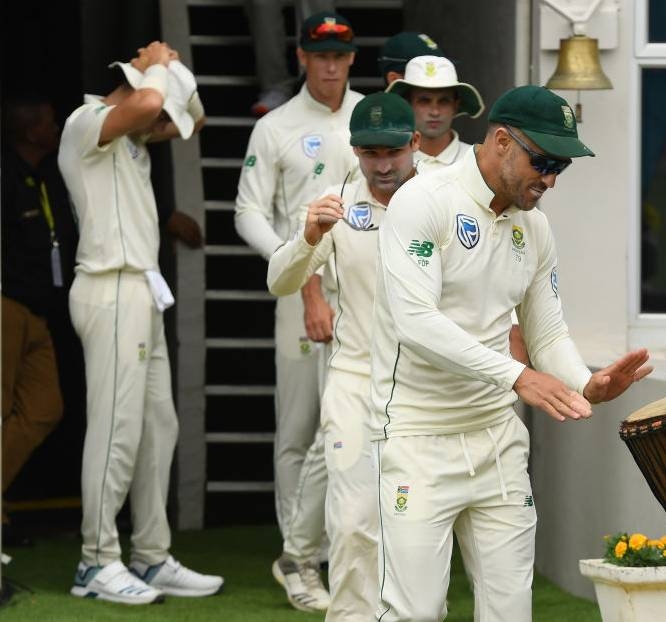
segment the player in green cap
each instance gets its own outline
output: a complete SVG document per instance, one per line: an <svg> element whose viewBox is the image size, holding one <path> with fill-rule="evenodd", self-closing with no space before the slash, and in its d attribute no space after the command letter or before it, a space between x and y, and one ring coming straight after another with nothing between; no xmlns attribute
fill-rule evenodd
<svg viewBox="0 0 666 622"><path fill-rule="evenodd" d="M351 139L363 176L352 182L342 181L326 190L322 197L310 203L304 228L297 237L277 250L269 261L268 284L272 293L282 296L297 291L311 274L334 258L337 283L336 318L333 347L322 404L322 417L328 478L326 521L330 541L329 560L329 580L331 601L326 618L327 622L366 622L373 617L378 596L377 567L377 545L378 521L376 499L376 477L369 434L370 358L369 350L377 266L377 231L382 225L390 198L403 183L414 175L413 155L418 148L419 134L415 130L413 111L406 101L393 94L377 93L368 96L356 105L350 120Z"/></svg>
<svg viewBox="0 0 666 622"><path fill-rule="evenodd" d="M465 526L457 535L474 571L475 621L530 622L536 516L528 472L529 433L512 408L518 397L560 422L590 417L592 404L613 399L651 372L645 348L627 354L604 369L591 373L580 356L564 323L557 283L557 258L552 234L544 212L532 208L576 157L594 154L578 139L575 117L566 101L544 88L526 85L506 92L492 107L485 139L456 164L415 178L395 193L379 233L379 270L373 317L371 431L380 460L378 481L380 513L380 596L377 619L386 622L439 622L445 617L454 521ZM515 307L534 370L510 357L508 336Z"/></svg>

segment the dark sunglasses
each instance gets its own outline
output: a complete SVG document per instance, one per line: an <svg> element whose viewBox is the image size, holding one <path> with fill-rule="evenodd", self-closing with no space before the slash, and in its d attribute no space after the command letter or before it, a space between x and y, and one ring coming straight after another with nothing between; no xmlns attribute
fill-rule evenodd
<svg viewBox="0 0 666 622"><path fill-rule="evenodd" d="M572 162L571 158L563 159L554 158L533 151L520 139L512 132L509 126L503 125L508 133L521 147L529 156L531 166L541 175L547 175L554 174L558 175L564 171Z"/></svg>
<svg viewBox="0 0 666 622"><path fill-rule="evenodd" d="M351 205L345 209L342 219L348 226L357 231L370 231L377 230L378 226L372 223L372 206L366 201L361 201ZM343 197L344 189L352 171L349 171L344 179L340 193L340 197Z"/></svg>
<svg viewBox="0 0 666 622"><path fill-rule="evenodd" d="M309 29L308 33L311 40L315 41L334 38L344 42L351 42L355 34L349 25L325 22Z"/></svg>

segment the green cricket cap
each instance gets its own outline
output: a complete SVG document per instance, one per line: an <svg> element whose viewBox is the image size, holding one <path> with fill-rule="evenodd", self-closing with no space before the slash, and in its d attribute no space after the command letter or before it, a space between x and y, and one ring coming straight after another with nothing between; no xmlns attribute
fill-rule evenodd
<svg viewBox="0 0 666 622"><path fill-rule="evenodd" d="M392 93L379 92L368 95L356 105L350 118L350 145L355 146L374 146L401 147L408 143L413 136L415 129L415 121L412 107L401 97Z"/></svg>
<svg viewBox="0 0 666 622"><path fill-rule="evenodd" d="M321 11L310 16L302 23L299 45L303 50L310 52L338 51L343 52L355 52L358 48L353 44L354 32L348 20L339 14L331 11Z"/></svg>
<svg viewBox="0 0 666 622"><path fill-rule="evenodd" d="M379 71L380 75L384 76L390 71L394 71L404 75L406 63L416 57L425 55L436 56L444 56L443 52L438 45L431 37L424 33L405 31L389 37L380 51L378 62Z"/></svg>
<svg viewBox="0 0 666 622"><path fill-rule="evenodd" d="M511 89L500 96L489 112L489 122L505 124L519 129L547 154L561 158L569 158L596 155L578 139L576 119L573 110L565 100L546 88L533 85L528 85Z"/></svg>

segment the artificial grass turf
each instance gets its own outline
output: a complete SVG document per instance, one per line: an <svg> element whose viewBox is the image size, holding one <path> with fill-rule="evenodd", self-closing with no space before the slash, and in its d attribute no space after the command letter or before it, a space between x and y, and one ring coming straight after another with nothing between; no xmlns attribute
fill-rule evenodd
<svg viewBox="0 0 666 622"><path fill-rule="evenodd" d="M15 622L92 622L123 621L136 622L169 621L188 622L209 621L232 622L305 622L309 620L323 620L324 615L296 611L289 605L283 590L272 578L270 565L281 549L279 534L275 527L245 527L238 527L174 533L172 550L175 557L185 565L201 572L223 574L225 578L224 594L210 597L192 599L168 597L165 604L135 607L72 597L69 593L78 559L80 542L77 536L70 534L58 534L38 539L34 548L6 550L14 558L11 564L3 568L3 577L28 587L33 592L19 591L0 612L0 619ZM600 622L600 617L596 604L566 594L541 577L536 577L534 587L534 622ZM473 618L473 599L457 553L453 565L447 622L470 622ZM128 542L123 540L123 550L128 551Z"/></svg>

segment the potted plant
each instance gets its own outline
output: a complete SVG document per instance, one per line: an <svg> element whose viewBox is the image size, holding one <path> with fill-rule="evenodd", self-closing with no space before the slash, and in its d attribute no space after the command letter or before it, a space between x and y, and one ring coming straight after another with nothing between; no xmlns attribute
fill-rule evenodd
<svg viewBox="0 0 666 622"><path fill-rule="evenodd" d="M580 560L579 564L581 573L593 581L603 622L663 622L666 618L666 535L658 539L651 539L640 533L620 533L605 537L606 549L603 559L594 559Z"/></svg>

